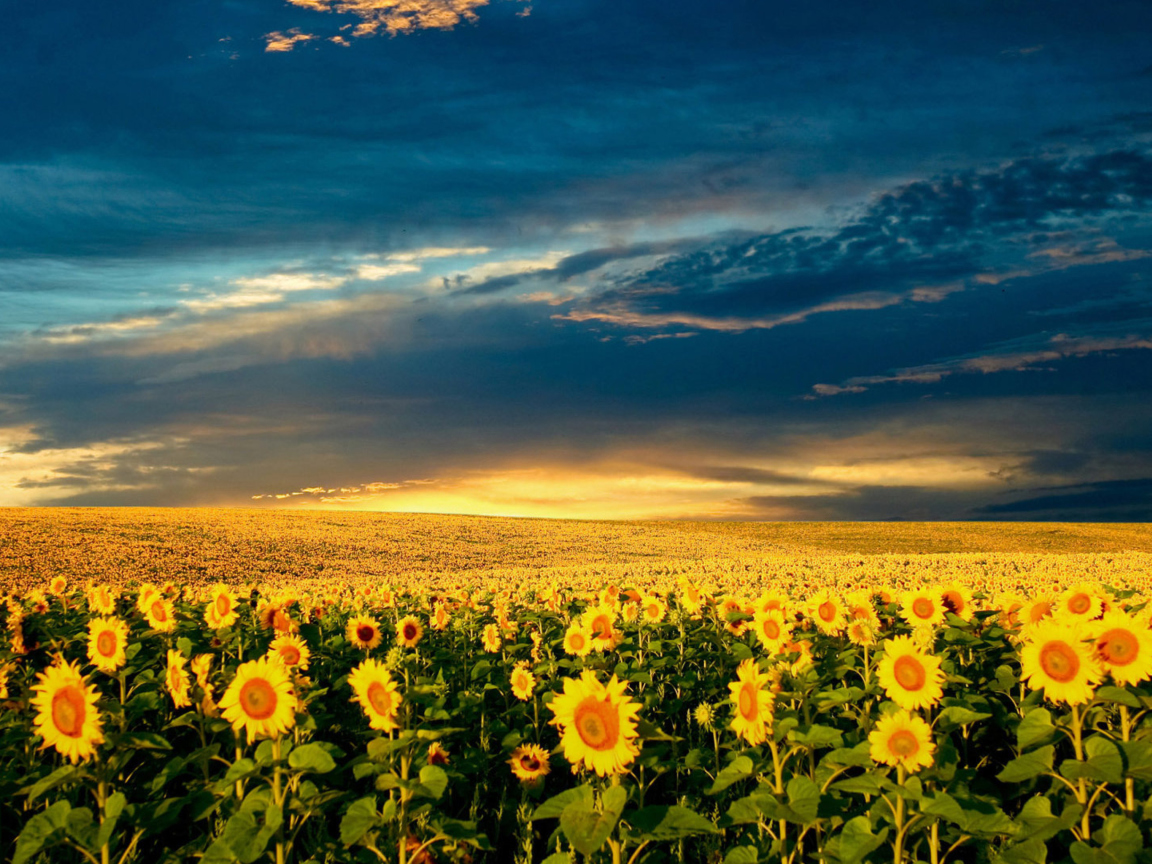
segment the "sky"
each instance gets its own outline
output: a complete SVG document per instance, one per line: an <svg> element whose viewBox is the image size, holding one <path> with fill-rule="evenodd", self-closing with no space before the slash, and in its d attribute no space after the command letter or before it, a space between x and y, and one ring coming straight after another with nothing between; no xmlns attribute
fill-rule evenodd
<svg viewBox="0 0 1152 864"><path fill-rule="evenodd" d="M199 0L99 3L19 3L0 34L0 506L243 506L618 519L1145 521L1152 513L1152 8L1145 0L924 0L901 2L736 0L708 5L677 0Z"/></svg>

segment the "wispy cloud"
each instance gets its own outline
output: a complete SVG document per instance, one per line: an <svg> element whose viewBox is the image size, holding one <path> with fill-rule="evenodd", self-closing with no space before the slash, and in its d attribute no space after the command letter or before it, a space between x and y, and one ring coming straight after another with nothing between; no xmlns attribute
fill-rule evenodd
<svg viewBox="0 0 1152 864"><path fill-rule="evenodd" d="M385 33L391 36L426 29L451 30L463 22L472 23L479 19L476 10L488 5L489 0L288 0L292 5L312 11L334 13L359 19L359 23L346 25L340 29L351 29L351 36L362 37Z"/></svg>
<svg viewBox="0 0 1152 864"><path fill-rule="evenodd" d="M286 32L274 31L265 35L264 39L266 43L265 52L272 53L280 53L291 52L299 44L318 39L315 35L302 32L299 28L293 28Z"/></svg>

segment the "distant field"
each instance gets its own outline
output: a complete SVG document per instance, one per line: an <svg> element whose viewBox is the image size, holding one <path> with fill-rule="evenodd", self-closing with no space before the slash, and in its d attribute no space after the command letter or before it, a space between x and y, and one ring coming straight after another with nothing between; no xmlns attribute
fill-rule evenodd
<svg viewBox="0 0 1152 864"><path fill-rule="evenodd" d="M563 582L694 570L720 577L736 572L758 583L780 573L833 574L850 572L867 555L869 568L933 571L943 578L974 570L994 574L1022 570L1052 570L1056 582L1062 574L1092 571L1142 582L1152 566L1152 527L1142 524L1024 523L780 523L575 521L427 515L224 509L0 509L0 586L22 590L62 573L74 582L88 579L119 582L168 580L193 584L232 583L407 581L431 583L488 580L516 584L530 577L557 577Z"/></svg>

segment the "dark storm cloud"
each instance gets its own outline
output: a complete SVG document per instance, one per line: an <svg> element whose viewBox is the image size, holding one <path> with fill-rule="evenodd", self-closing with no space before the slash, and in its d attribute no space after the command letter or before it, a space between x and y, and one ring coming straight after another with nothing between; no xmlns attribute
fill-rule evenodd
<svg viewBox="0 0 1152 864"><path fill-rule="evenodd" d="M1090 520L1109 521L1147 521L1152 519L1152 478L1136 478L1057 487L1045 494L1003 504L986 505L975 510L978 514L1000 518L1020 515L1035 518L1076 521Z"/></svg>

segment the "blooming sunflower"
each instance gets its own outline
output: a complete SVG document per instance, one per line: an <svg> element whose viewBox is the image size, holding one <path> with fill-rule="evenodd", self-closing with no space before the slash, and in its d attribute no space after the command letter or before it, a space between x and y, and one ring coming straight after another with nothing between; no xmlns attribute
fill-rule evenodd
<svg viewBox="0 0 1152 864"><path fill-rule="evenodd" d="M450 753L437 741L432 741L428 748L426 759L428 765L445 765L449 763L450 759Z"/></svg>
<svg viewBox="0 0 1152 864"><path fill-rule="evenodd" d="M638 734L636 723L640 706L625 695L626 684L613 675L608 684L601 684L592 670L585 670L579 679L564 679L562 694L554 698L549 706L556 716L549 723L560 727L564 755L575 767L580 765L602 776L623 773L640 752L634 742Z"/></svg>
<svg viewBox="0 0 1152 864"><path fill-rule="evenodd" d="M564 637L563 647L566 652L575 656L583 657L588 655L591 651L593 646L590 632L577 621L574 621L567 630Z"/></svg>
<svg viewBox="0 0 1152 864"><path fill-rule="evenodd" d="M190 682L187 671L187 660L179 650L169 649L167 653L166 674L166 686L173 700L174 708L190 707L191 703L189 696Z"/></svg>
<svg viewBox="0 0 1152 864"><path fill-rule="evenodd" d="M681 580L680 585L680 592L678 596L680 604L689 615L695 617L701 610L704 603L704 598L701 590L698 586L691 582L686 580Z"/></svg>
<svg viewBox="0 0 1152 864"><path fill-rule="evenodd" d="M877 666L877 678L889 698L905 709L925 708L937 704L941 698L944 675L940 668L942 659L918 650L912 636L897 636L885 642L885 652Z"/></svg>
<svg viewBox="0 0 1152 864"><path fill-rule="evenodd" d="M513 775L521 782L531 784L538 781L550 772L549 752L537 744L527 744L517 747L512 753L509 762Z"/></svg>
<svg viewBox="0 0 1152 864"><path fill-rule="evenodd" d="M945 606L941 598L941 592L937 589L922 588L905 592L902 598L900 614L911 626L926 625L936 625L942 623L945 619Z"/></svg>
<svg viewBox="0 0 1152 864"><path fill-rule="evenodd" d="M1089 582L1082 582L1071 587L1060 595L1055 614L1059 617L1067 618L1073 620L1090 620L1100 616L1102 609L1102 601L1099 587Z"/></svg>
<svg viewBox="0 0 1152 864"><path fill-rule="evenodd" d="M903 709L881 718L869 736L871 758L878 763L893 766L901 765L910 772L929 767L933 764L934 745L929 724L919 717Z"/></svg>
<svg viewBox="0 0 1152 864"><path fill-rule="evenodd" d="M1024 640L1020 650L1022 677L1034 689L1043 688L1046 699L1075 705L1090 701L1093 697L1094 689L1102 677L1102 671L1096 658L1073 626L1058 620L1051 620L1030 625L1024 634Z"/></svg>
<svg viewBox="0 0 1152 864"><path fill-rule="evenodd" d="M613 650L617 643L617 633L615 629L616 611L611 605L601 604L585 611L582 618L585 627L590 634L593 648L598 651Z"/></svg>
<svg viewBox="0 0 1152 864"><path fill-rule="evenodd" d="M176 621L174 615L174 607L172 601L156 593L151 596L150 601L144 611L145 616L150 627L157 632L172 632L176 627Z"/></svg>
<svg viewBox="0 0 1152 864"><path fill-rule="evenodd" d="M1101 620L1094 622L1091 631L1096 658L1111 675L1116 684L1133 685L1152 677L1152 633L1128 614L1118 610L1105 612Z"/></svg>
<svg viewBox="0 0 1152 864"><path fill-rule="evenodd" d="M536 681L534 676L525 665L518 665L513 670L510 678L510 682L513 695L518 699L522 701L526 701L531 700Z"/></svg>
<svg viewBox="0 0 1152 864"><path fill-rule="evenodd" d="M303 671L308 669L310 654L310 650L303 638L296 634L283 634L274 639L269 647L268 656L278 658L285 666Z"/></svg>
<svg viewBox="0 0 1152 864"><path fill-rule="evenodd" d="M667 605L659 596L653 595L646 595L641 602L643 619L646 623L653 624L658 624L663 620L667 613Z"/></svg>
<svg viewBox="0 0 1152 864"><path fill-rule="evenodd" d="M728 684L731 699L736 709L730 728L750 745L755 746L765 741L771 727L774 696L770 689L765 689L765 685L771 682L770 674L760 672L754 659L749 658L741 662L737 669L737 681Z"/></svg>
<svg viewBox="0 0 1152 864"><path fill-rule="evenodd" d="M206 653L204 654L199 654L190 661L190 670L195 676L198 684L204 692L207 698L211 699L213 693L213 689L210 680L210 669L212 658L211 654Z"/></svg>
<svg viewBox="0 0 1152 864"><path fill-rule="evenodd" d="M996 597L993 604L995 608L999 610L998 621L999 625L1006 629L1015 629L1021 625L1021 614L1024 610L1026 599L1017 592L1001 592Z"/></svg>
<svg viewBox="0 0 1152 864"><path fill-rule="evenodd" d="M402 697L398 692L397 685L385 665L369 657L353 670L348 678L348 684L354 689L354 695L351 700L360 704L368 718L370 728L387 732L400 728L396 721Z"/></svg>
<svg viewBox="0 0 1152 864"><path fill-rule="evenodd" d="M489 653L497 653L501 650L502 641L498 625L495 623L488 623L485 627L482 633L482 645L484 650Z"/></svg>
<svg viewBox="0 0 1152 864"><path fill-rule="evenodd" d="M443 602L438 601L434 606L432 618L430 623L433 628L438 631L442 631L447 628L450 620L450 616L446 607Z"/></svg>
<svg viewBox="0 0 1152 864"><path fill-rule="evenodd" d="M205 611L205 620L211 629L219 629L233 625L239 616L236 608L236 596L228 586L222 583L218 583L210 589L210 598Z"/></svg>
<svg viewBox="0 0 1152 864"><path fill-rule="evenodd" d="M281 662L263 657L240 665L232 682L227 689L219 704L224 717L230 722L237 733L244 730L250 743L258 737L277 737L293 727L296 721L295 714L298 703L286 668Z"/></svg>
<svg viewBox="0 0 1152 864"><path fill-rule="evenodd" d="M420 641L424 632L424 628L418 619L415 616L409 615L400 619L397 625L397 642L400 646L411 648L416 646Z"/></svg>
<svg viewBox="0 0 1152 864"><path fill-rule="evenodd" d="M1020 619L1026 625L1033 625L1053 616L1056 608L1055 598L1049 594L1042 594L1027 601L1019 614Z"/></svg>
<svg viewBox="0 0 1152 864"><path fill-rule="evenodd" d="M105 616L110 615L115 611L115 604L116 598L109 586L102 584L93 587L88 593L88 602L91 610Z"/></svg>
<svg viewBox="0 0 1152 864"><path fill-rule="evenodd" d="M94 686L85 684L77 663L59 662L38 674L39 681L32 689L35 694L30 704L38 710L33 722L37 732L43 739L42 748L53 747L73 763L86 760L95 754L95 746L104 741L99 714L96 708L99 695Z"/></svg>
<svg viewBox="0 0 1152 864"><path fill-rule="evenodd" d="M373 618L364 616L354 616L347 622L345 634L347 640L356 647L362 650L369 651L379 646L382 640L382 634L379 623Z"/></svg>
<svg viewBox="0 0 1152 864"><path fill-rule="evenodd" d="M875 626L872 621L863 618L851 620L847 627L847 633L849 641L855 645L864 646L870 646L876 644L876 633Z"/></svg>
<svg viewBox="0 0 1152 864"><path fill-rule="evenodd" d="M89 621L88 660L101 671L112 674L126 662L125 648L128 636L128 629L125 622L112 618L96 618Z"/></svg>
<svg viewBox="0 0 1152 864"><path fill-rule="evenodd" d="M753 619L752 628L758 640L769 654L775 654L779 652L782 646L790 640L792 631L792 625L784 619L782 613L777 609L757 612Z"/></svg>
<svg viewBox="0 0 1152 864"><path fill-rule="evenodd" d="M808 603L808 613L822 632L831 635L836 635L842 630L845 619L845 609L840 599L827 589L823 589L813 594Z"/></svg>
<svg viewBox="0 0 1152 864"><path fill-rule="evenodd" d="M954 581L945 586L941 593L941 599L946 611L966 620L970 620L974 611L972 591L962 584Z"/></svg>

